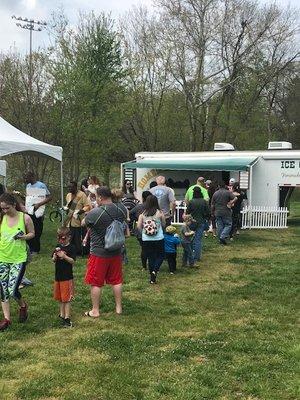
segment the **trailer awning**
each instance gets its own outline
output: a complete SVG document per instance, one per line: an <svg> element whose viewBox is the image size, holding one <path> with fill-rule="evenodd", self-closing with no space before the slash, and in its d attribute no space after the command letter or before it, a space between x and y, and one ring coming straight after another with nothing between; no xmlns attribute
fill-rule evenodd
<svg viewBox="0 0 300 400"><path fill-rule="evenodd" d="M153 168L161 170L187 170L224 171L246 171L257 159L257 157L204 157L199 159L175 159L146 159L135 161L127 162L123 164L123 168L129 168L133 169L140 168Z"/></svg>

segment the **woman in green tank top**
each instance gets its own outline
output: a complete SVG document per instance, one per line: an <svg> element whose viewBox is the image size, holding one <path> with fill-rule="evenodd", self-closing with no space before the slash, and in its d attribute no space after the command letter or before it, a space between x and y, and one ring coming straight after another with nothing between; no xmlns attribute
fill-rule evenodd
<svg viewBox="0 0 300 400"><path fill-rule="evenodd" d="M22 298L18 288L21 280L24 274L27 256L26 241L34 238L34 228L30 216L20 211L20 207L14 196L8 193L5 193L0 196L0 207L1 211L0 216L0 281L1 303L4 319L0 321L0 331L9 327L10 323L10 307L9 300L12 296L17 301L20 307L19 312L19 322L25 322L28 316L27 311L27 305Z"/></svg>

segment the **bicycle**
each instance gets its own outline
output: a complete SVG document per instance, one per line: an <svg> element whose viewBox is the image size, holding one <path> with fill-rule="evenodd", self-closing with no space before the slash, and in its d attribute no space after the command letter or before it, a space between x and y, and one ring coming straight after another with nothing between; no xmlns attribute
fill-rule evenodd
<svg viewBox="0 0 300 400"><path fill-rule="evenodd" d="M59 206L60 202L58 201L54 204L56 205L51 207L55 209L51 211L49 215L49 218L51 222L61 223L64 219L64 218L67 214L68 209L66 208L68 207L61 207Z"/></svg>

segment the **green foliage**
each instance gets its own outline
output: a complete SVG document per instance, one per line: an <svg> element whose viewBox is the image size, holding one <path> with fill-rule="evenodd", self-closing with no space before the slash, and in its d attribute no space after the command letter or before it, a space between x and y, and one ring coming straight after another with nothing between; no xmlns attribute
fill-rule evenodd
<svg viewBox="0 0 300 400"><path fill-rule="evenodd" d="M133 158L137 151L170 151L211 150L214 142L231 142L237 149L252 149L265 148L268 140L288 140L299 148L299 66L296 61L296 51L291 44L295 38L295 19L293 13L274 5L262 6L246 0L237 6L235 0L229 0L223 8L218 1L207 2L207 8L190 0L171 2L159 0L156 14L150 14L142 9L135 9L119 26L106 14L81 14L75 27L71 27L63 13L54 17L52 34L53 46L33 53L31 80L29 74L29 58L14 54L1 55L0 60L0 114L13 125L41 140L64 147L65 180L80 179L89 174L99 175L102 180L109 182L112 167ZM57 185L57 166L55 162L41 157L12 157L9 168L14 184L21 181L20 172L30 167L37 171L39 178ZM244 22L244 16L252 14L252 18Z"/></svg>

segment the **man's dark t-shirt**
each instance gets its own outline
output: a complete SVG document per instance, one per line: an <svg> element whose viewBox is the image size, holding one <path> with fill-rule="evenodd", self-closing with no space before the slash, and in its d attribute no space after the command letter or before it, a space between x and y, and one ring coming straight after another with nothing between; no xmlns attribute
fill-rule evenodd
<svg viewBox="0 0 300 400"><path fill-rule="evenodd" d="M139 204L138 204L129 212L130 218L133 221L137 221L140 214L142 214L145 209L145 204L141 203Z"/></svg>
<svg viewBox="0 0 300 400"><path fill-rule="evenodd" d="M231 208L228 208L227 204L236 197L231 192L223 187L215 192L212 198L211 204L214 209L214 213L216 217L231 218L232 214Z"/></svg>
<svg viewBox="0 0 300 400"><path fill-rule="evenodd" d="M203 224L205 220L209 218L210 216L210 210L207 201L202 198L193 198L189 203L186 210L187 214L191 214L193 218L197 221L198 224Z"/></svg>
<svg viewBox="0 0 300 400"><path fill-rule="evenodd" d="M117 220L121 222L126 222L127 216L127 210L125 206L121 203L112 203L92 209L86 216L85 221L87 227L90 228L90 237L91 241L90 248L90 254L100 257L110 257L121 254L121 249L119 249L112 251L105 250L104 246L105 242L104 240L107 227L111 224L113 220Z"/></svg>
<svg viewBox="0 0 300 400"><path fill-rule="evenodd" d="M55 263L55 280L58 281L64 281L73 279L73 265L69 263L66 260L58 258L57 259ZM71 258L75 261L76 259L76 249L74 245L72 244L65 246L59 245L58 243L57 248L61 248L61 250L65 252L67 256Z"/></svg>

